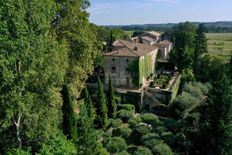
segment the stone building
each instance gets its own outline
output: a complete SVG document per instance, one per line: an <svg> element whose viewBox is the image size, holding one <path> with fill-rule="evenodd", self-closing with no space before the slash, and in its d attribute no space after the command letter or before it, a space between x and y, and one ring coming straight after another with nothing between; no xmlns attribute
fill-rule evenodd
<svg viewBox="0 0 232 155"><path fill-rule="evenodd" d="M105 84L108 84L109 76L111 76L112 82L115 87L120 88L126 88L130 89L139 88L146 85L149 78L153 77L152 76L155 72L155 64L158 51L158 48L155 46L147 45L139 43L135 43L128 41L120 40L118 40L113 43L113 51L102 54L104 55L104 68L105 80ZM134 62L138 62L137 64L138 69L135 73L131 71L131 66ZM134 82L136 77L137 78L139 83L137 84Z"/></svg>

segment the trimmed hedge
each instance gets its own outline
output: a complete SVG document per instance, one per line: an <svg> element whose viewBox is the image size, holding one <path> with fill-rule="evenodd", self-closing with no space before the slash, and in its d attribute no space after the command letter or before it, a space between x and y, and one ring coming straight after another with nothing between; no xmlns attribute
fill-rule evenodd
<svg viewBox="0 0 232 155"><path fill-rule="evenodd" d="M151 150L145 147L138 147L135 153L133 154L136 155L153 155Z"/></svg>
<svg viewBox="0 0 232 155"><path fill-rule="evenodd" d="M106 143L106 147L108 151L108 152L113 153L121 152L127 149L127 145L124 139L119 137L114 137L110 139L109 140L107 144Z"/></svg>
<svg viewBox="0 0 232 155"><path fill-rule="evenodd" d="M154 147L153 146L153 150L152 148L154 154L159 155L173 155L173 153L171 149L167 144L161 143L159 144Z"/></svg>
<svg viewBox="0 0 232 155"><path fill-rule="evenodd" d="M129 111L124 109L120 110L117 112L117 118L120 118L124 123L128 121L129 119L133 117L134 113L133 111Z"/></svg>
<svg viewBox="0 0 232 155"><path fill-rule="evenodd" d="M126 125L124 124L122 125L117 128L113 130L113 135L116 136L120 137L121 136L124 138L128 138L131 134L132 133L132 129L131 129Z"/></svg>
<svg viewBox="0 0 232 155"><path fill-rule="evenodd" d="M120 110L125 109L123 110L131 111L135 113L135 106L131 104L122 104L118 105L117 109Z"/></svg>
<svg viewBox="0 0 232 155"><path fill-rule="evenodd" d="M146 113L146 114L141 115L142 121L145 123L149 124L154 125L158 122L159 122L159 120L158 116L157 116L154 114L150 113Z"/></svg>

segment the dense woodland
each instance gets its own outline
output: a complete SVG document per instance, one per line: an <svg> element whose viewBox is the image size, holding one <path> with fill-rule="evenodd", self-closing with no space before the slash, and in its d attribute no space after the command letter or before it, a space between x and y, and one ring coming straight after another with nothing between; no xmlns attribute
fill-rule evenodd
<svg viewBox="0 0 232 155"><path fill-rule="evenodd" d="M123 25L113 26L115 25L108 26L106 27L113 28L119 28L128 31L166 31L170 30L174 27L178 25L178 23L169 23L165 24L154 24L136 25ZM217 22L207 22L203 23L205 24L206 31L210 33L223 33L232 32L232 22L230 21L221 21ZM200 25L202 23L196 22L192 22L192 24L194 24L196 26Z"/></svg>
<svg viewBox="0 0 232 155"><path fill-rule="evenodd" d="M46 0L33 1L21 0L5 0L0 2L0 130L0 154L15 155L28 155L32 154L43 155L69 155L73 154L88 155L130 155L151 155L196 154L223 155L232 154L232 59L228 62L217 56L210 56L207 52L207 42L204 34L206 30L203 24L197 26L188 22L179 24L166 32L174 43L174 47L170 54L170 62L176 66L182 74L181 85L177 98L168 105L168 112L162 117L154 113L146 113L139 111L133 103L127 103L114 94L113 87L110 78L108 92L104 91L101 76L94 76L98 83L97 90L93 92L85 86L85 82L94 71L98 73L101 71L102 61L101 51L110 51L113 41L117 39L128 39L129 37L123 30L100 27L90 23L88 19L89 15L86 11L90 4L88 0L58 0L54 1Z"/></svg>

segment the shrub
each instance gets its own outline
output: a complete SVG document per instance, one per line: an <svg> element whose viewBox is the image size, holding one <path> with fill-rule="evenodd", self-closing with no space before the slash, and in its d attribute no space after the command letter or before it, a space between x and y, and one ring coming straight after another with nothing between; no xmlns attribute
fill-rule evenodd
<svg viewBox="0 0 232 155"><path fill-rule="evenodd" d="M153 148L153 153L157 155L173 155L173 153L171 149L168 145L164 143L161 143L159 144L154 147Z"/></svg>
<svg viewBox="0 0 232 155"><path fill-rule="evenodd" d="M130 119L129 118L128 124L129 122L130 127L134 128L135 127L141 122L142 122L142 120L140 116L136 116L138 117L134 117Z"/></svg>
<svg viewBox="0 0 232 155"><path fill-rule="evenodd" d="M114 154L116 155L131 155L126 151L125 150L124 151Z"/></svg>
<svg viewBox="0 0 232 155"><path fill-rule="evenodd" d="M124 139L119 137L114 137L110 139L109 139L108 143L106 145L107 150L111 153L115 153L123 151L127 148L127 145Z"/></svg>
<svg viewBox="0 0 232 155"><path fill-rule="evenodd" d="M9 155L31 155L30 151L26 151L19 148L17 149L12 149L7 151L6 154Z"/></svg>
<svg viewBox="0 0 232 155"><path fill-rule="evenodd" d="M136 155L153 155L151 150L145 147L138 147L135 153L133 154Z"/></svg>
<svg viewBox="0 0 232 155"><path fill-rule="evenodd" d="M161 132L161 137L164 141L164 142L169 144L174 143L175 139L175 136L171 133L173 132L163 132L162 134Z"/></svg>
<svg viewBox="0 0 232 155"><path fill-rule="evenodd" d="M130 118L132 118L134 113L132 111L128 111L124 109L120 110L117 112L117 117L121 119L123 122L127 122Z"/></svg>
<svg viewBox="0 0 232 155"><path fill-rule="evenodd" d="M135 110L135 106L131 104L121 104L119 105L118 105L117 109L120 110L125 109L123 110L132 111L134 114Z"/></svg>
<svg viewBox="0 0 232 155"><path fill-rule="evenodd" d="M146 114L141 115L142 121L145 123L153 125L159 121L158 115L157 117L155 114L150 113L146 113Z"/></svg>
<svg viewBox="0 0 232 155"><path fill-rule="evenodd" d="M163 142L160 138L158 134L154 133L150 133L152 134L148 134L143 136L141 141L142 141L143 144L147 147L152 149L155 145L157 145L161 143L163 143Z"/></svg>
<svg viewBox="0 0 232 155"><path fill-rule="evenodd" d="M113 130L113 135L116 136L122 136L123 138L127 138L131 135L132 131L128 126L129 125L122 124L124 125L122 125L117 128Z"/></svg>
<svg viewBox="0 0 232 155"><path fill-rule="evenodd" d="M136 126L136 127L133 131L130 137L130 140L135 144L140 145L141 143L141 138L142 136L150 133L150 127L148 126L143 125L140 125Z"/></svg>
<svg viewBox="0 0 232 155"><path fill-rule="evenodd" d="M111 127L115 128L119 126L123 123L121 119L111 119L110 122Z"/></svg>

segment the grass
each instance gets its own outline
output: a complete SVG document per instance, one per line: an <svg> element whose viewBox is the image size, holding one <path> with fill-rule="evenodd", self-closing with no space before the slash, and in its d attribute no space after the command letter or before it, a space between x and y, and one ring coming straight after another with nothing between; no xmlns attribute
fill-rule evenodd
<svg viewBox="0 0 232 155"><path fill-rule="evenodd" d="M208 50L211 55L217 55L222 57L226 59L229 59L232 54L232 33L208 33L206 34L208 41Z"/></svg>

